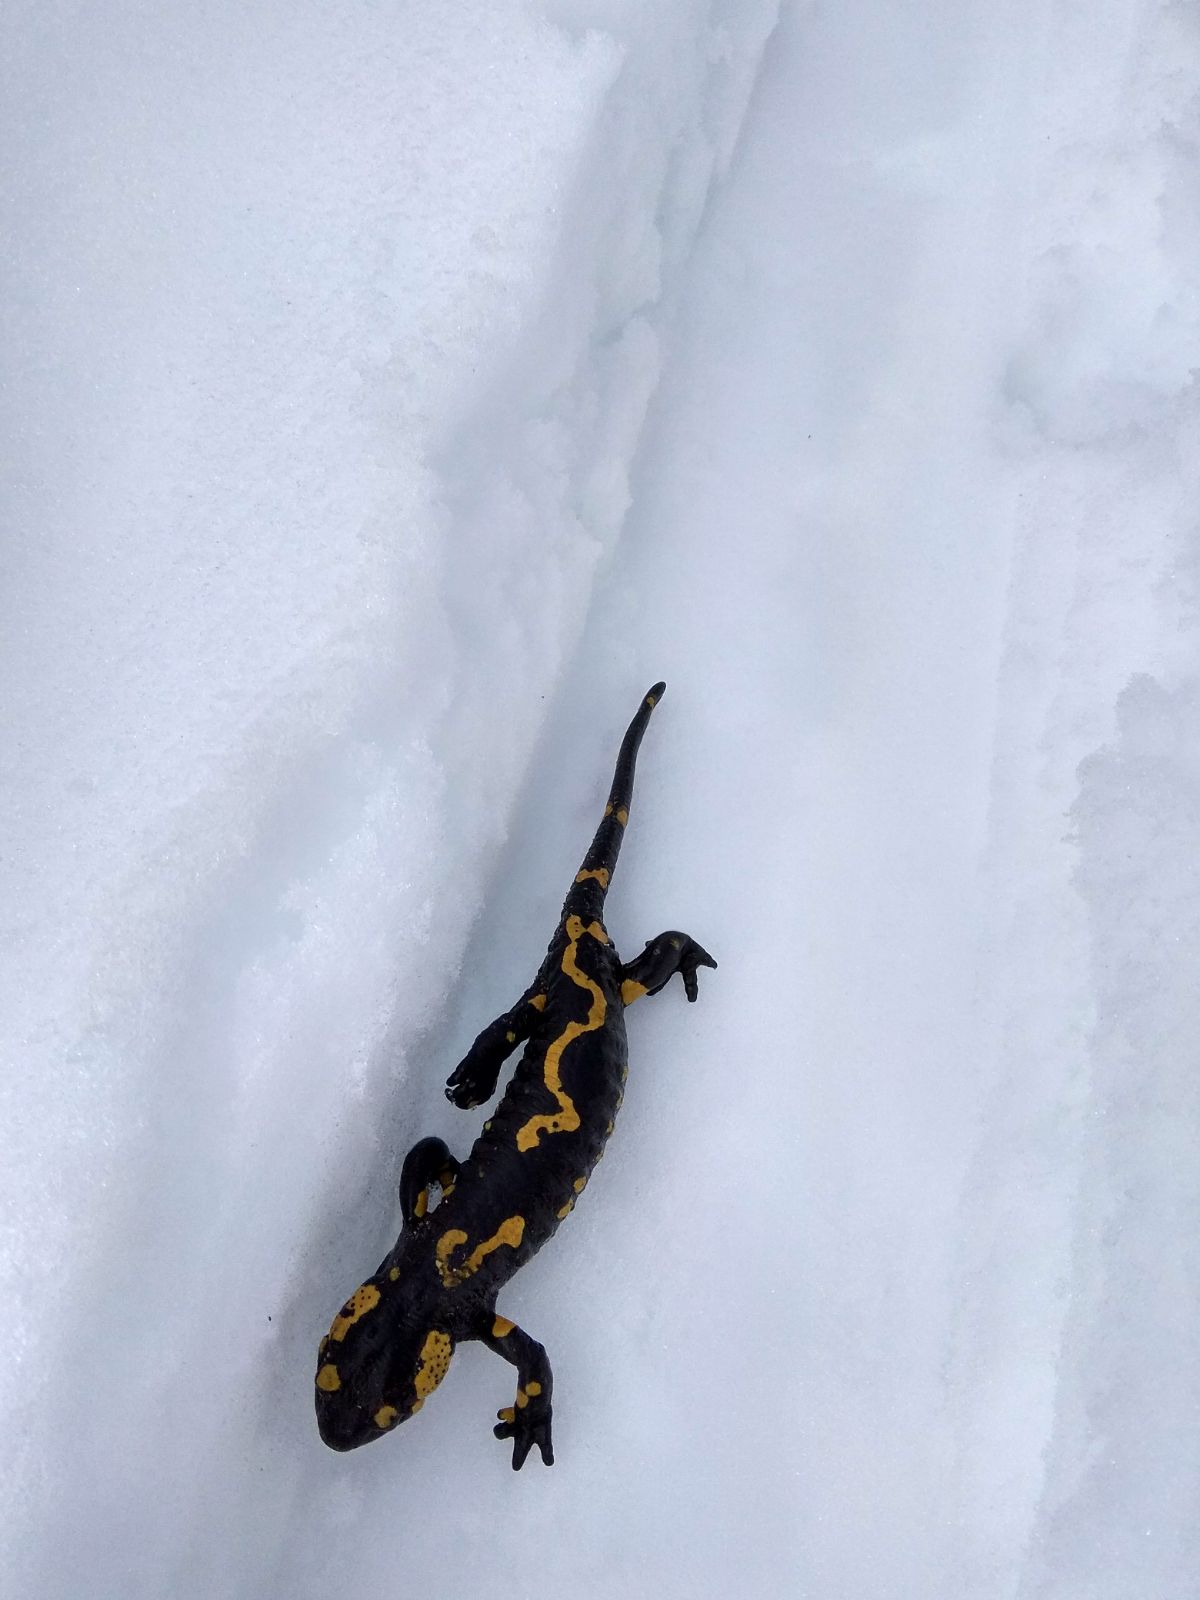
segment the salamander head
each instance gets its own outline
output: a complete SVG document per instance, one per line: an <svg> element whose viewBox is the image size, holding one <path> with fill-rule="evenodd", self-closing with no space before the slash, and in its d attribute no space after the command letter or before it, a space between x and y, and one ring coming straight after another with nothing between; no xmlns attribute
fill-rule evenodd
<svg viewBox="0 0 1200 1600"><path fill-rule="evenodd" d="M348 1451L382 1436L416 1413L444 1377L456 1343L449 1332L432 1324L434 1319L393 1292L385 1277L365 1282L344 1305L319 1349L315 1396L318 1425L322 1440L332 1449Z"/></svg>

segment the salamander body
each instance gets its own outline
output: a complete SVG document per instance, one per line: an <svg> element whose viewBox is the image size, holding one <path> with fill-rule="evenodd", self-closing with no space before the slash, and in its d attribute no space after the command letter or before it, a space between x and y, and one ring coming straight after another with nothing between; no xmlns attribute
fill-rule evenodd
<svg viewBox="0 0 1200 1600"><path fill-rule="evenodd" d="M520 1042L525 1048L500 1102L461 1164L441 1139L423 1138L408 1152L400 1179L401 1233L377 1271L345 1302L319 1348L315 1404L321 1437L333 1449L348 1450L382 1437L419 1411L444 1376L457 1343L478 1339L518 1368L515 1402L500 1411L495 1436L513 1440L513 1467L519 1469L535 1444L547 1466L551 1463L552 1374L544 1348L496 1310L497 1291L553 1234L571 1212L613 1130L627 1072L626 1007L681 974L689 1001L697 999L697 967L717 964L698 943L676 930L660 934L630 963L622 963L603 922L604 904L629 814L637 749L664 684L649 690L624 736L605 813L570 890L539 972L514 1006L484 1029L447 1081L447 1097L463 1109L479 1106L493 1095L503 1063Z"/></svg>

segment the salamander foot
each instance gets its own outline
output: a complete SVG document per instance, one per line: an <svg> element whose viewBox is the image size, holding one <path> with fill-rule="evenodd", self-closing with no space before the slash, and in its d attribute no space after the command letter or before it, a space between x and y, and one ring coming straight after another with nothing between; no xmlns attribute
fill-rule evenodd
<svg viewBox="0 0 1200 1600"><path fill-rule="evenodd" d="M534 1444L538 1447L543 1463L549 1467L554 1461L551 1434L552 1407L548 1397L518 1389L515 1406L501 1409L497 1414L499 1419L493 1430L495 1437L502 1440L512 1437L513 1443L512 1468L520 1471ZM537 1390L538 1384L534 1383L530 1387Z"/></svg>
<svg viewBox="0 0 1200 1600"><path fill-rule="evenodd" d="M700 966L716 969L718 963L696 940L678 930L668 930L650 941L640 955L622 967L622 997L627 1006L647 993L657 994L677 971L681 975L688 1001L693 1003L698 997L697 971Z"/></svg>

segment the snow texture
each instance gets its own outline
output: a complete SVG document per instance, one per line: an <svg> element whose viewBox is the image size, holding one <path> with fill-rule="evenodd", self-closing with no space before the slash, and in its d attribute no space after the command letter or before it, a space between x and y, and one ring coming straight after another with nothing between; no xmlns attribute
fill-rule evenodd
<svg viewBox="0 0 1200 1600"><path fill-rule="evenodd" d="M208 1600L340 1592L817 1597L821 1600L1193 1600L1200 1563L1200 998L1200 220L1200 31L1193 8L1163 0L972 7L865 0L482 0L155 8L135 0L19 2L3 20L3 539L0 543L2 1289L7 1310L1 1588L32 1600ZM399 1161L423 1133L465 1148L481 1117L448 1107L440 1085L476 1032L526 986L601 806L618 738L642 691L660 675L670 687L647 736L608 925L626 954L664 926L687 928L721 960L693 1008L671 991L632 1010L630 1086L612 1147L575 1216L503 1298L554 1361L556 1467L513 1474L489 1427L512 1376L481 1347L461 1349L437 1398L395 1438L343 1458L320 1445L310 1407L316 1341L394 1236Z"/></svg>

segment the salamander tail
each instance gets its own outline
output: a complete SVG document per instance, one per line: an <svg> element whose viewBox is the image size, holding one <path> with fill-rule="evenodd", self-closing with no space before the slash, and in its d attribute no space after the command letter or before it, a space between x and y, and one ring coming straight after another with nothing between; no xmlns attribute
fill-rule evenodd
<svg viewBox="0 0 1200 1600"><path fill-rule="evenodd" d="M638 749L654 708L666 690L666 683L658 682L644 696L622 740L607 804L599 826L564 904L563 915L575 914L586 918L600 915L616 863L629 814Z"/></svg>

